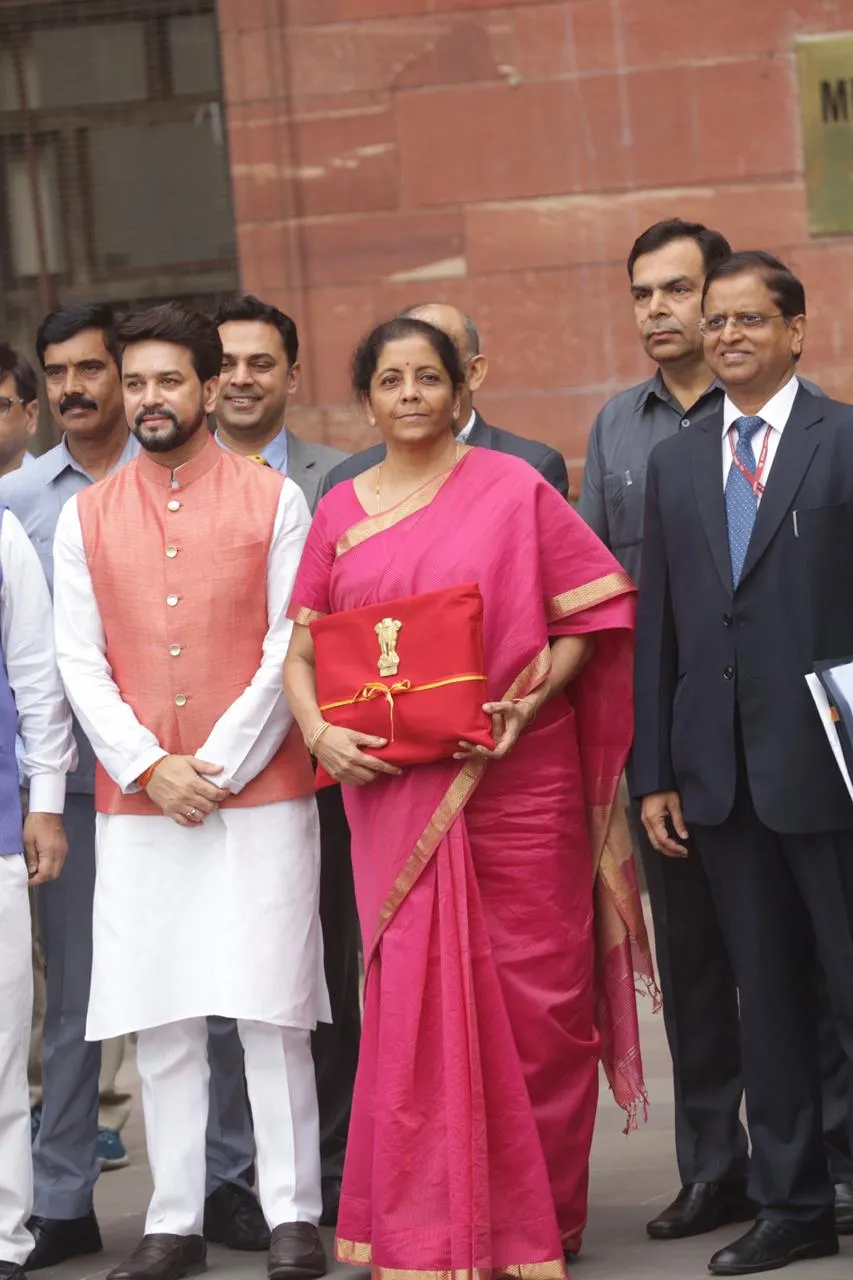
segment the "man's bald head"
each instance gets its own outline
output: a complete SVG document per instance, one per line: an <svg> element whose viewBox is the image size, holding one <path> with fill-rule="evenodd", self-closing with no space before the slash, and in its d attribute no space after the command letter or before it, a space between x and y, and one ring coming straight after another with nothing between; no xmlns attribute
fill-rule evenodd
<svg viewBox="0 0 853 1280"><path fill-rule="evenodd" d="M460 403L460 425L465 426L473 410L473 395L484 383L488 369L488 364L480 349L480 334L474 321L453 305L437 302L428 302L411 306L400 314L405 317L417 319L433 325L451 337L462 357L466 373L466 385Z"/></svg>
<svg viewBox="0 0 853 1280"><path fill-rule="evenodd" d="M470 359L480 354L480 335L474 321L455 307L449 304L431 302L412 306L401 314L406 317L422 320L435 326L452 337L464 358Z"/></svg>

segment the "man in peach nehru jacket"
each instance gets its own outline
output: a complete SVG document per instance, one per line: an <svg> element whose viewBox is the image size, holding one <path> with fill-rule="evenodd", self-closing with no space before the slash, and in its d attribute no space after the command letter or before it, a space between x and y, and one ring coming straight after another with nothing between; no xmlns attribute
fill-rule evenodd
<svg viewBox="0 0 853 1280"><path fill-rule="evenodd" d="M316 1226L321 1210L318 1111L309 1033L328 1014L319 919L319 831L310 760L281 691L281 669L291 627L284 614L310 520L305 500L293 481L218 447L205 423L216 402L223 348L216 328L207 318L169 303L127 318L119 328L126 416L143 449L138 458L70 500L58 520L55 548L55 605L58 654L68 696L99 759L96 787L98 869L95 894L93 971L86 1037L96 1040L136 1030L149 1159L155 1184L142 1243L110 1280L172 1280L204 1267L205 1128L208 1106L207 1015L237 1019L255 1128L260 1200L273 1235L267 1271L272 1280L323 1275L327 1264Z"/></svg>

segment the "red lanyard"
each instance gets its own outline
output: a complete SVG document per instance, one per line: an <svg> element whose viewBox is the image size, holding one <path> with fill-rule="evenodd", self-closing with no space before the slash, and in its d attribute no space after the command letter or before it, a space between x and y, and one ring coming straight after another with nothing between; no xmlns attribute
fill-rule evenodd
<svg viewBox="0 0 853 1280"><path fill-rule="evenodd" d="M754 474L748 471L737 455L734 439L734 425L729 430L728 435L732 457L732 463L747 480L755 495L760 497L764 492L764 486L761 482L761 477L765 469L772 426L768 424L765 431L764 438L756 470Z"/></svg>

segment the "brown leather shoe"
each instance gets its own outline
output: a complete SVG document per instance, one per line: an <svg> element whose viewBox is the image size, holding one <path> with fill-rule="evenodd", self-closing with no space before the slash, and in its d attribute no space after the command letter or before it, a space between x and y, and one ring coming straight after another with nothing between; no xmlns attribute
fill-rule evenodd
<svg viewBox="0 0 853 1280"><path fill-rule="evenodd" d="M176 1280L206 1271L206 1246L203 1237L199 1235L183 1236L157 1233L145 1235L136 1249L127 1260L108 1273L107 1280Z"/></svg>
<svg viewBox="0 0 853 1280"><path fill-rule="evenodd" d="M313 1280L326 1274L327 1268L327 1259L319 1232L315 1226L302 1222L280 1224L272 1232L267 1271L269 1280L293 1280L298 1277Z"/></svg>

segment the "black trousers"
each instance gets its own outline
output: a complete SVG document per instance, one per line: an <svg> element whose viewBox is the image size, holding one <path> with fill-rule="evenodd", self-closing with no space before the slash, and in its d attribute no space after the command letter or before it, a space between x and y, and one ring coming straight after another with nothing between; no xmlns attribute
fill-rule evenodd
<svg viewBox="0 0 853 1280"><path fill-rule="evenodd" d="M673 1066L675 1143L681 1184L745 1176L748 1170L747 1137L739 1114L743 1091L737 986L712 890L701 858L695 848L688 859L669 859L657 853L650 845L639 818L639 804L634 807L635 825L651 906L666 1033ZM848 1063L838 1037L822 973L819 969L820 1014L819 1018L824 1140L833 1183L853 1182L848 1125L850 1090Z"/></svg>
<svg viewBox="0 0 853 1280"><path fill-rule="evenodd" d="M699 856L669 860L651 847L635 807L635 823L652 912L657 964L663 999L663 1017L673 1068L675 1144L681 1184L716 1181L746 1176L748 1168L748 1141L739 1113L743 1091L737 987L707 877Z"/></svg>
<svg viewBox="0 0 853 1280"><path fill-rule="evenodd" d="M322 1179L338 1179L342 1176L360 1042L361 1024L359 992L359 934L350 851L350 835L339 785L322 789L317 795L320 817L322 854L321 869L320 911L325 953L325 970L332 1012L332 1024L319 1024L312 1039L319 1102Z"/></svg>
<svg viewBox="0 0 853 1280"><path fill-rule="evenodd" d="M752 1151L749 1192L760 1207L760 1218L832 1223L834 1191L824 1138L820 1048L822 1005L820 968L823 972L835 1025L845 1058L836 1077L844 1086L853 1056L853 832L783 836L766 828L755 814L745 770L741 762L734 808L725 823L712 827L692 826L691 838L701 858L717 908L739 992L742 1066ZM849 1105L846 1156L849 1161Z"/></svg>

